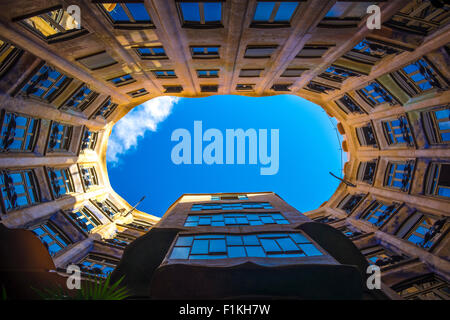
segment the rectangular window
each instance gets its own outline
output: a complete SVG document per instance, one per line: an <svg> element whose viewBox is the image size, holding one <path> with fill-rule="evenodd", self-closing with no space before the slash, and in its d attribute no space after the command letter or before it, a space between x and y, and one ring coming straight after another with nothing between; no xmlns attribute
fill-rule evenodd
<svg viewBox="0 0 450 320"><path fill-rule="evenodd" d="M222 22L222 1L187 1L177 0L177 5L179 13L181 19L182 27L187 28L218 28L223 27Z"/></svg>
<svg viewBox="0 0 450 320"><path fill-rule="evenodd" d="M190 48L191 50L192 58L197 59L217 59L220 57L219 54L219 46L191 46Z"/></svg>
<svg viewBox="0 0 450 320"><path fill-rule="evenodd" d="M177 78L177 77L174 70L153 70L152 73L158 78Z"/></svg>
<svg viewBox="0 0 450 320"><path fill-rule="evenodd" d="M296 58L321 58L331 47L336 46L330 44L326 45L320 44L306 44L300 51L297 55Z"/></svg>
<svg viewBox="0 0 450 320"><path fill-rule="evenodd" d="M239 77L260 77L261 72L265 69L241 69L240 72Z"/></svg>
<svg viewBox="0 0 450 320"><path fill-rule="evenodd" d="M217 78L219 75L219 70L197 70L197 74L198 78Z"/></svg>
<svg viewBox="0 0 450 320"><path fill-rule="evenodd" d="M220 226L251 226L271 224L289 224L289 222L282 214L278 213L228 213L226 214L202 215L189 215L186 220L184 226L186 227L209 226L219 227Z"/></svg>
<svg viewBox="0 0 450 320"><path fill-rule="evenodd" d="M95 216L91 211L84 207L78 210L69 212L68 214L72 219L84 232L89 233L95 228L101 224L101 223Z"/></svg>
<svg viewBox="0 0 450 320"><path fill-rule="evenodd" d="M1 147L1 152L29 152L33 151L37 137L39 125L39 120L30 117L8 112L3 112L3 118L0 131Z"/></svg>
<svg viewBox="0 0 450 320"><path fill-rule="evenodd" d="M357 178L358 181L361 181L367 183L371 185L373 184L377 165L377 160L372 160L374 161L360 162L358 169Z"/></svg>
<svg viewBox="0 0 450 320"><path fill-rule="evenodd" d="M3 205L6 212L29 206L40 202L37 180L33 170L24 170L16 171L2 170L0 173L0 185Z"/></svg>
<svg viewBox="0 0 450 320"><path fill-rule="evenodd" d="M377 82L374 81L365 87L361 89L357 90L357 92L371 107L375 107L387 103L393 105L398 104L394 97Z"/></svg>
<svg viewBox="0 0 450 320"><path fill-rule="evenodd" d="M112 102L111 99L112 98L108 98L101 106L97 111L95 115L104 117L106 119L114 112L118 105L117 104Z"/></svg>
<svg viewBox="0 0 450 320"><path fill-rule="evenodd" d="M47 172L50 183L53 196L57 199L67 194L72 193L75 191L71 173L70 172L69 168L47 168Z"/></svg>
<svg viewBox="0 0 450 320"><path fill-rule="evenodd" d="M251 23L250 27L258 27L262 28L271 27L275 28L284 27L289 27L291 19L298 6L299 1L257 1L255 12L252 23Z"/></svg>
<svg viewBox="0 0 450 320"><path fill-rule="evenodd" d="M350 60L369 65L373 65L388 55L397 54L405 50L410 51L412 49L406 47L402 47L388 43L375 39L370 38L366 38L360 42L350 51L346 53L343 57L344 57Z"/></svg>
<svg viewBox="0 0 450 320"><path fill-rule="evenodd" d="M82 111L86 109L98 96L99 94L91 90L88 86L84 84L74 92L70 98L63 104L61 108L65 109L69 108L75 110Z"/></svg>
<svg viewBox="0 0 450 320"><path fill-rule="evenodd" d="M136 81L130 74L126 74L121 76L120 76L107 80L107 81L112 83L117 87L123 86L129 84L136 82Z"/></svg>
<svg viewBox="0 0 450 320"><path fill-rule="evenodd" d="M105 51L93 54L83 57L74 59L85 67L93 71L101 69L117 64L118 62L113 58Z"/></svg>
<svg viewBox="0 0 450 320"><path fill-rule="evenodd" d="M250 92L254 91L254 84L237 84L236 89L236 91Z"/></svg>
<svg viewBox="0 0 450 320"><path fill-rule="evenodd" d="M309 69L291 68L287 68L281 75L281 77L300 77L304 72L308 70Z"/></svg>
<svg viewBox="0 0 450 320"><path fill-rule="evenodd" d="M340 88L336 87L338 86L332 87L334 86L323 84L325 83L320 83L315 81L311 81L303 88L306 90L321 94L327 94L331 91L333 91Z"/></svg>
<svg viewBox="0 0 450 320"><path fill-rule="evenodd" d="M95 150L98 138L98 132L94 132L89 130L85 130L81 143L81 150Z"/></svg>
<svg viewBox="0 0 450 320"><path fill-rule="evenodd" d="M196 204L192 205L191 210L192 211L215 210L234 210L257 209L271 209L273 208L270 203L266 202L236 202L234 203L208 203Z"/></svg>
<svg viewBox="0 0 450 320"><path fill-rule="evenodd" d="M70 39L88 32L80 25L78 21L71 16L68 11L59 7L48 9L41 13L29 15L24 17L19 17L12 20L17 21L30 31L49 43Z"/></svg>
<svg viewBox="0 0 450 320"><path fill-rule="evenodd" d="M404 192L408 192L410 188L411 181L414 168L414 161L409 161L405 162L401 162L389 163L386 172L385 182L384 186L400 190Z"/></svg>
<svg viewBox="0 0 450 320"><path fill-rule="evenodd" d="M335 221L339 219L338 218L330 216L321 216L319 217L311 219L316 222L323 223L330 223Z"/></svg>
<svg viewBox="0 0 450 320"><path fill-rule="evenodd" d="M97 201L97 200L94 202L96 206L100 208L100 210L104 212L105 214L111 218L120 213L121 212L110 200L106 199L103 201Z"/></svg>
<svg viewBox="0 0 450 320"><path fill-rule="evenodd" d="M450 108L447 106L430 111L422 112L421 115L422 121L426 135L430 144L446 144L450 143Z"/></svg>
<svg viewBox="0 0 450 320"><path fill-rule="evenodd" d="M85 258L78 264L82 273L89 276L94 276L102 278L107 278L116 267L118 263L118 261L110 258L97 255L90 254Z"/></svg>
<svg viewBox="0 0 450 320"><path fill-rule="evenodd" d="M345 113L347 114L352 113L363 114L365 113L363 109L357 104L353 98L346 94L345 94L340 98L336 100L335 101L336 105Z"/></svg>
<svg viewBox="0 0 450 320"><path fill-rule="evenodd" d="M429 195L435 196L439 197L450 198L450 164L446 163L431 163L428 170L426 181L425 193Z"/></svg>
<svg viewBox="0 0 450 320"><path fill-rule="evenodd" d="M433 274L430 275L422 276L414 279L405 281L393 287L393 291L394 289L403 299L410 300L450 300L450 288L447 282Z"/></svg>
<svg viewBox="0 0 450 320"><path fill-rule="evenodd" d="M377 227L380 227L385 224L386 221L395 213L398 208L396 204L388 205L378 201L374 201L362 216L361 219L365 220Z"/></svg>
<svg viewBox="0 0 450 320"><path fill-rule="evenodd" d="M123 249L129 245L129 244L135 240L136 240L136 237L131 236L122 232L117 232L114 238L108 239L104 239L103 241L109 244L120 248Z"/></svg>
<svg viewBox="0 0 450 320"><path fill-rule="evenodd" d="M278 233L276 234L267 233L263 234L235 235L218 234L212 235L186 235L178 236L168 259L180 259L184 260L205 259L222 259L246 257L285 258L291 258L313 256L320 256L324 254L308 239L300 233Z"/></svg>
<svg viewBox="0 0 450 320"><path fill-rule="evenodd" d="M373 128L370 122L366 126L362 127L356 128L357 137L360 145L363 146L368 146L376 148L377 147L377 143Z"/></svg>
<svg viewBox="0 0 450 320"><path fill-rule="evenodd" d="M293 83L290 83L286 84L273 84L271 88L271 90L275 91L279 91L283 92L291 91L290 88L290 87L292 84Z"/></svg>
<svg viewBox="0 0 450 320"><path fill-rule="evenodd" d="M218 85L200 85L201 92L210 93L218 92Z"/></svg>
<svg viewBox="0 0 450 320"><path fill-rule="evenodd" d="M389 145L401 144L405 144L412 147L414 143L409 125L406 117L401 115L398 119L392 120L382 121L382 125L384 130L385 137Z"/></svg>
<svg viewBox="0 0 450 320"><path fill-rule="evenodd" d="M434 89L439 90L444 90L448 88L447 82L430 63L424 58L422 58L413 63L406 66L390 74L392 77L407 94L412 97L416 96Z"/></svg>
<svg viewBox="0 0 450 320"><path fill-rule="evenodd" d="M127 228L133 228L142 231L146 231L150 230L153 225L153 224L147 221L137 220L135 218L133 222L126 225Z"/></svg>
<svg viewBox="0 0 450 320"><path fill-rule="evenodd" d="M52 102L66 87L66 86L73 80L46 64L41 67L33 74L31 78L23 87L20 91L20 94L26 98L34 98L38 100L48 102Z"/></svg>
<svg viewBox="0 0 450 320"><path fill-rule="evenodd" d="M327 13L322 21L318 25L319 27L328 28L343 28L356 27L361 20L367 13L367 9L370 5L377 4L377 2L355 1L337 1L334 5Z"/></svg>
<svg viewBox="0 0 450 320"><path fill-rule="evenodd" d="M87 190L94 186L98 185L99 184L98 179L95 168L93 167L80 167L80 169L82 180L84 186Z"/></svg>
<svg viewBox="0 0 450 320"><path fill-rule="evenodd" d="M133 1L125 2L120 2L102 3L98 5L105 14L106 14L110 21L116 29L145 29L154 27L152 20L143 2Z"/></svg>
<svg viewBox="0 0 450 320"><path fill-rule="evenodd" d="M164 85L163 88L165 89L164 93L181 93L183 91L183 87L178 85Z"/></svg>
<svg viewBox="0 0 450 320"><path fill-rule="evenodd" d="M337 229L340 231L347 237L351 239L355 238L356 237L365 234L363 233L355 230L349 226L344 226L344 227Z"/></svg>
<svg viewBox="0 0 450 320"><path fill-rule="evenodd" d="M375 265L381 267L386 267L394 265L398 263L407 259L408 257L404 255L396 253L381 246L377 246L361 250L362 254L364 254L370 265Z"/></svg>
<svg viewBox="0 0 450 320"><path fill-rule="evenodd" d="M53 257L72 242L60 231L58 229L54 224L49 221L45 223L30 229L39 239L45 246L49 252L49 254Z"/></svg>
<svg viewBox="0 0 450 320"><path fill-rule="evenodd" d="M425 215L423 215L414 225L409 232L405 235L404 239L420 247L425 249L429 249L436 243L437 243L441 236L445 234L448 228L448 223L446 223L446 218L438 219Z"/></svg>
<svg viewBox="0 0 450 320"><path fill-rule="evenodd" d="M163 47L159 46L154 46L156 47L134 47L134 49L138 55L141 59L148 59L152 60L163 59L168 59L168 57Z"/></svg>
<svg viewBox="0 0 450 320"><path fill-rule="evenodd" d="M353 211L360 203L365 196L361 194L355 195L348 194L343 200L339 203L338 208L341 209L347 213L348 215L352 213Z"/></svg>
<svg viewBox="0 0 450 320"><path fill-rule="evenodd" d="M0 78L9 71L9 70L21 56L23 52L24 51L18 48L17 48L11 44L0 39Z"/></svg>
<svg viewBox="0 0 450 320"><path fill-rule="evenodd" d="M248 200L248 199L247 195L235 195L230 194L230 195L212 196L211 195L211 200L215 201L224 200Z"/></svg>
<svg viewBox="0 0 450 320"><path fill-rule="evenodd" d="M351 77L358 77L362 75L359 73L343 67L335 66L331 65L331 66L327 68L324 72L319 75L319 77L327 80L332 81L339 83L341 83Z"/></svg>
<svg viewBox="0 0 450 320"><path fill-rule="evenodd" d="M48 146L48 152L61 151L65 152L69 151L72 136L73 128L72 126L68 125L61 124L57 122L52 122L49 139Z"/></svg>
<svg viewBox="0 0 450 320"><path fill-rule="evenodd" d="M149 94L149 93L146 89L142 88L134 91L126 93L133 98L136 98Z"/></svg>
<svg viewBox="0 0 450 320"><path fill-rule="evenodd" d="M247 46L244 56L244 58L270 58L273 53L274 53L278 46L274 45L268 45L266 46Z"/></svg>

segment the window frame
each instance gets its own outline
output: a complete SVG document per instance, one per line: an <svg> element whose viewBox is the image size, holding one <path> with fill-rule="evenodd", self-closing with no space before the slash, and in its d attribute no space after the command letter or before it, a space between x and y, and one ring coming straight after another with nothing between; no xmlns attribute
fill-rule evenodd
<svg viewBox="0 0 450 320"><path fill-rule="evenodd" d="M449 122L450 120L445 121L445 118L441 119L437 119L436 112L444 110L450 110L450 105L444 105L430 110L422 111L421 114L421 121L424 128L425 134L427 138L428 143L437 145L442 144L450 144L450 137L448 141L444 141L442 137L442 133L446 133L450 135L450 129L445 129L441 130L439 127L439 122Z"/></svg>
<svg viewBox="0 0 450 320"><path fill-rule="evenodd" d="M191 55L193 59L220 59L220 48L221 48L218 44L217 46L213 45L191 45L190 48ZM217 54L215 53L208 54L208 48L217 48ZM202 54L195 53L194 50L197 48L203 48L204 53Z"/></svg>
<svg viewBox="0 0 450 320"><path fill-rule="evenodd" d="M136 79L129 73L127 74L122 74L124 75L114 77L107 80L108 82L112 83L115 87L119 87L123 86L136 82ZM132 79L128 79L122 80L122 78L127 77L125 76L130 76L131 78ZM117 79L121 79L122 81L118 82L120 83L116 83L113 81Z"/></svg>
<svg viewBox="0 0 450 320"><path fill-rule="evenodd" d="M65 124L57 121L51 121L48 136L46 147L46 153L53 152L57 153L59 152L65 153L70 152L73 137L74 129L72 125ZM57 127L62 126L62 130L56 133L55 128L59 128ZM60 139L57 138L58 135L62 135ZM55 146L51 146L52 142L54 142Z"/></svg>
<svg viewBox="0 0 450 320"><path fill-rule="evenodd" d="M431 162L428 166L427 171L425 177L424 191L425 195L436 197L442 199L450 200L450 197L442 196L444 195L439 195L439 189L442 188L450 190L450 186L444 186L439 185L440 177L441 179L442 167L445 165L450 172L450 163L442 162Z"/></svg>
<svg viewBox="0 0 450 320"><path fill-rule="evenodd" d="M224 19L224 4L227 0L175 0L176 6L177 11L180 23L182 28L199 29L211 29L222 28L224 27L223 23ZM221 18L219 22L214 21L212 22L206 22L205 20L204 7L204 3L221 3ZM199 22L195 21L185 21L184 16L181 6L182 2L187 3L199 3L199 14L200 20Z"/></svg>
<svg viewBox="0 0 450 320"><path fill-rule="evenodd" d="M30 116L24 115L14 112L10 112L6 110L2 110L0 117L0 137L1 143L0 152L3 153L23 153L21 152L31 153L34 151L38 138L40 130L40 119L35 118ZM14 115L14 122L17 117L21 117L26 119L26 126L11 125L11 131L10 128L11 120L9 120L6 135L3 135L3 131L5 122L8 115ZM22 141L20 149L16 149L10 150L9 147L17 140ZM9 138L15 140L5 147L5 140L8 136L8 131L10 135L12 130L14 132L14 136ZM24 133L23 139L16 137L16 133L15 129L22 129ZM31 136L28 148L25 148L27 144L26 142L29 136Z"/></svg>
<svg viewBox="0 0 450 320"><path fill-rule="evenodd" d="M388 162L385 173L385 176L383 184L384 187L395 190L404 192L409 193L412 185L415 171L415 160L408 160L406 161L392 161ZM403 185L400 187L394 185L396 181L401 181L399 182ZM406 168L400 171L397 167L402 165ZM397 173L402 175L402 179L400 180L396 177ZM408 179L405 186L405 176Z"/></svg>
<svg viewBox="0 0 450 320"><path fill-rule="evenodd" d="M291 27L291 22L292 20L299 10L300 5L301 7L301 2L305 2L307 0L280 0L276 1L270 0L257 0L256 5L253 11L253 14L251 22L249 26L251 28L287 28ZM289 3L297 2L297 5L293 12L288 21L274 21L275 18L280 6L282 2ZM264 2L276 2L271 12L269 20L255 20L255 16L258 9L258 4Z"/></svg>
<svg viewBox="0 0 450 320"><path fill-rule="evenodd" d="M58 168L52 167L45 167L46 176L52 196L54 200L62 198L71 194L75 193L75 187L72 175L70 171L70 167L62 167ZM55 182L60 180L63 182L64 190L65 188L65 193L61 194L56 192L55 187L60 185ZM52 171L55 175L56 179L54 181L51 176ZM61 177L58 177L55 171L59 171Z"/></svg>
<svg viewBox="0 0 450 320"><path fill-rule="evenodd" d="M101 0L94 1L99 9L110 23L114 29L131 30L135 30L154 29L156 28L151 17L150 13L146 7L144 1L134 0L125 1ZM141 3L146 10L149 20L136 21L133 15L125 4L129 3ZM108 10L102 4L113 4L120 5L130 21L114 21Z"/></svg>
<svg viewBox="0 0 450 320"><path fill-rule="evenodd" d="M280 45L247 45L246 49L245 50L243 58L248 59L270 59L274 53L278 50L279 46ZM254 56L248 55L248 50L252 50L255 49L273 49L271 53L268 55L262 55Z"/></svg>
<svg viewBox="0 0 450 320"><path fill-rule="evenodd" d="M166 51L163 46L133 46L132 48L136 53L140 59L145 60L166 60L170 58L167 55ZM164 53L165 54L144 54L140 51L139 50L142 49L148 49L151 53L153 48L154 49L162 49Z"/></svg>
<svg viewBox="0 0 450 320"><path fill-rule="evenodd" d="M2 192L0 192L1 204L2 209L5 214L17 210L30 207L37 204L41 203L41 194L40 189L36 175L35 171L32 169L22 169L18 170L2 169L0 173L4 181L0 184L0 188ZM5 200L11 202L9 195L7 195L8 199L5 199L3 192L6 188L5 183L5 175L11 175L14 174L21 174L21 181L19 185L23 185L23 189L26 190L24 194L18 194L13 190L17 200L22 195L26 196L27 204L23 205L12 206L8 209L5 204ZM30 196L30 189L33 194L34 200L33 202ZM31 185L28 185L27 177L24 175L28 175L29 179ZM18 183L11 180L14 186Z"/></svg>

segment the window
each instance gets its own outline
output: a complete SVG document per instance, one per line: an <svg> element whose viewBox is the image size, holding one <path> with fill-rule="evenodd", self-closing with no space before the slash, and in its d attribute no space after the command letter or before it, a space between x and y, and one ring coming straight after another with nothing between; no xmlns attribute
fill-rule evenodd
<svg viewBox="0 0 450 320"><path fill-rule="evenodd" d="M108 216L111 218L120 213L121 212L110 200L106 199L105 200L101 202L96 200L94 203Z"/></svg>
<svg viewBox="0 0 450 320"><path fill-rule="evenodd" d="M256 209L272 209L271 203L265 202L237 202L235 203L211 203L195 204L191 207L191 211L216 210L233 210Z"/></svg>
<svg viewBox="0 0 450 320"><path fill-rule="evenodd" d="M271 224L289 224L289 222L282 214L276 213L230 213L225 214L203 215L189 215L186 220L184 225L185 227L210 226L218 227L221 226L251 226Z"/></svg>
<svg viewBox="0 0 450 320"><path fill-rule="evenodd" d="M430 63L424 58L422 58L413 63L402 68L400 70L396 71L391 74L394 79L407 94L412 97L429 91L433 89L444 90L448 88L446 80L439 75L436 68L432 67Z"/></svg>
<svg viewBox="0 0 450 320"><path fill-rule="evenodd" d="M360 203L365 196L361 194L355 195L348 194L343 200L339 203L338 208L341 209L347 213L348 215L352 213L353 211Z"/></svg>
<svg viewBox="0 0 450 320"><path fill-rule="evenodd" d="M118 62L114 59L105 51L93 54L84 57L78 58L75 60L84 66L92 71L98 70L104 68L117 64Z"/></svg>
<svg viewBox="0 0 450 320"><path fill-rule="evenodd" d="M159 46L155 47L134 47L134 49L138 55L141 59L148 59L152 60L159 59L168 59L168 57L163 47Z"/></svg>
<svg viewBox="0 0 450 320"><path fill-rule="evenodd" d="M300 51L297 55L296 58L321 58L330 48L334 46L335 45L310 44L306 44Z"/></svg>
<svg viewBox="0 0 450 320"><path fill-rule="evenodd" d="M152 223L145 221L133 219L135 220L131 223L126 225L129 229L130 228L136 229L142 231L146 231L150 230L153 225Z"/></svg>
<svg viewBox="0 0 450 320"><path fill-rule="evenodd" d="M35 99L47 102L52 102L66 87L72 80L52 67L46 64L41 67L33 74L31 78L23 87L20 91L21 95L27 98L35 98Z"/></svg>
<svg viewBox="0 0 450 320"><path fill-rule="evenodd" d="M398 189L404 192L408 192L409 191L412 178L412 174L414 169L414 161L408 161L406 162L401 162L389 163L386 172L386 176L384 185L391 188Z"/></svg>
<svg viewBox="0 0 450 320"><path fill-rule="evenodd" d="M334 101L340 109L345 113L347 114L352 113L363 114L365 113L361 107L355 102L353 98L346 94L340 98Z"/></svg>
<svg viewBox="0 0 450 320"><path fill-rule="evenodd" d="M17 48L11 44L4 41L0 39L0 77L1 77L9 71L9 70L20 57L23 52L21 49Z"/></svg>
<svg viewBox="0 0 450 320"><path fill-rule="evenodd" d="M377 143L376 139L371 123L368 123L366 126L362 127L356 128L356 132L358 140L361 146L368 146L376 148L377 147Z"/></svg>
<svg viewBox="0 0 450 320"><path fill-rule="evenodd" d="M304 89L310 91L321 94L327 94L330 92L328 91L333 91L340 88L336 87L334 87L330 85L328 85L321 83L313 81L310 81L306 86Z"/></svg>
<svg viewBox="0 0 450 320"><path fill-rule="evenodd" d="M190 49L191 47L192 58L197 59L215 59L219 58L219 46L191 46Z"/></svg>
<svg viewBox="0 0 450 320"><path fill-rule="evenodd" d="M33 170L24 170L16 171L2 170L0 173L0 184L3 207L6 212L29 206L40 202L37 180Z"/></svg>
<svg viewBox="0 0 450 320"><path fill-rule="evenodd" d="M319 217L313 218L312 220L319 223L330 223L335 221L339 219L338 218L330 216L321 216Z"/></svg>
<svg viewBox="0 0 450 320"><path fill-rule="evenodd" d="M85 188L85 189L89 189L93 186L99 185L98 184L98 178L94 167L80 167L80 170L83 184Z"/></svg>
<svg viewBox="0 0 450 320"><path fill-rule="evenodd" d="M187 1L177 0L177 4L181 20L182 27L187 28L216 28L223 27L222 22L222 1Z"/></svg>
<svg viewBox="0 0 450 320"><path fill-rule="evenodd" d="M88 32L80 26L77 20L72 17L65 9L56 7L56 8L47 9L43 12L13 19L13 21L19 21L19 23L38 36L49 43L70 39Z"/></svg>
<svg viewBox="0 0 450 320"><path fill-rule="evenodd" d="M357 90L357 92L371 107L375 107L381 105L388 102L391 106L397 104L397 102L390 93L382 87L379 83L374 81L365 87L361 89Z"/></svg>
<svg viewBox="0 0 450 320"><path fill-rule="evenodd" d="M118 105L112 102L110 98L108 98L100 107L95 114L97 116L101 116L105 118L105 119L109 117L114 111L117 107Z"/></svg>
<svg viewBox="0 0 450 320"><path fill-rule="evenodd" d="M118 261L113 259L97 255L90 254L85 258L78 264L82 273L89 276L95 276L103 278L107 278L109 274L113 271L118 263Z"/></svg>
<svg viewBox="0 0 450 320"><path fill-rule="evenodd" d="M95 228L101 224L101 223L95 216L91 211L84 207L78 210L69 212L68 214L72 219L84 232L89 233Z"/></svg>
<svg viewBox="0 0 450 320"><path fill-rule="evenodd" d="M385 137L389 145L398 144L405 144L411 146L414 144L409 124L405 116L401 116L397 119L393 120L382 121L382 125L384 130Z"/></svg>
<svg viewBox="0 0 450 320"><path fill-rule="evenodd" d="M439 197L450 198L450 164L446 163L431 163L428 170L425 189L425 194Z"/></svg>
<svg viewBox="0 0 450 320"><path fill-rule="evenodd" d="M183 87L178 85L164 85L163 88L165 89L164 93L181 93L183 91Z"/></svg>
<svg viewBox="0 0 450 320"><path fill-rule="evenodd" d="M96 145L98 138L98 132L94 132L89 130L85 130L85 131L82 138L81 145L81 150L95 150Z"/></svg>
<svg viewBox="0 0 450 320"><path fill-rule="evenodd" d="M281 77L300 77L304 72L308 70L308 69L291 68L287 68L281 75Z"/></svg>
<svg viewBox="0 0 450 320"><path fill-rule="evenodd" d="M337 1L334 5L328 12L318 26L320 27L333 28L340 28L357 27L359 22L367 13L367 9L370 5L377 4L377 2L345 1Z"/></svg>
<svg viewBox="0 0 450 320"><path fill-rule="evenodd" d="M445 106L432 111L421 112L421 116L422 120L427 138L430 144L445 144L450 143L450 110L449 106Z"/></svg>
<svg viewBox="0 0 450 320"><path fill-rule="evenodd" d="M298 6L298 1L258 1L256 7L255 13L250 27L289 27L291 19L295 11Z"/></svg>
<svg viewBox="0 0 450 320"><path fill-rule="evenodd" d="M398 263L407 259L408 257L404 255L396 253L381 246L373 247L361 250L362 254L364 254L370 265L375 265L381 267L386 267L394 265Z"/></svg>
<svg viewBox="0 0 450 320"><path fill-rule="evenodd" d="M308 239L300 233L279 233L275 234L268 233L264 234L236 235L194 235L178 236L168 259L188 259L192 260L197 259L222 259L246 257L285 258L290 258L323 255L321 251Z"/></svg>
<svg viewBox="0 0 450 320"><path fill-rule="evenodd" d="M378 201L374 201L362 216L361 219L365 220L377 227L381 227L395 212L398 208L398 205L392 204L393 205L388 205Z"/></svg>
<svg viewBox="0 0 450 320"><path fill-rule="evenodd" d="M50 135L48 145L48 152L61 151L69 151L71 140L73 129L73 127L69 125L64 125L57 122L52 122L50 131Z"/></svg>
<svg viewBox="0 0 450 320"><path fill-rule="evenodd" d="M450 15L450 5L444 1L438 1L417 0L413 2L410 2L397 13L392 16L390 20L384 23L385 26L396 29L425 36L447 22ZM436 3L443 4L440 6L436 5Z"/></svg>
<svg viewBox="0 0 450 320"><path fill-rule="evenodd" d="M267 46L247 46L244 56L244 58L270 58L271 56L277 48L277 46L275 45L269 45Z"/></svg>
<svg viewBox="0 0 450 320"><path fill-rule="evenodd" d="M239 76L240 77L260 77L261 72L265 69L241 69Z"/></svg>
<svg viewBox="0 0 450 320"><path fill-rule="evenodd" d="M209 93L218 92L218 85L200 85L201 91L202 92Z"/></svg>
<svg viewBox="0 0 450 320"><path fill-rule="evenodd" d="M129 84L136 82L136 81L130 74L126 74L121 76L120 76L107 80L108 81L112 83L117 87L123 86Z"/></svg>
<svg viewBox="0 0 450 320"><path fill-rule="evenodd" d="M423 276L403 282L392 287L401 297L407 300L450 300L450 288L447 282L433 274L429 275Z"/></svg>
<svg viewBox="0 0 450 320"><path fill-rule="evenodd" d="M107 16L113 25L117 29L141 29L150 28L154 27L152 20L143 2L129 1L131 2L118 3L120 2L104 3L98 5Z"/></svg>
<svg viewBox="0 0 450 320"><path fill-rule="evenodd" d="M271 90L276 91L291 91L290 88L290 87L292 84L293 83L290 83L286 84L276 84L272 85Z"/></svg>
<svg viewBox="0 0 450 320"><path fill-rule="evenodd" d="M39 125L39 120L30 117L4 111L0 132L1 146L1 152L16 152L33 151L37 137Z"/></svg>
<svg viewBox="0 0 450 320"><path fill-rule="evenodd" d="M211 200L215 201L224 200L248 200L248 199L247 195L223 195L219 196L211 196Z"/></svg>
<svg viewBox="0 0 450 320"><path fill-rule="evenodd" d="M355 230L349 226L345 226L338 229L338 230L342 232L345 236L351 239L352 239L364 234L364 233Z"/></svg>
<svg viewBox="0 0 450 320"><path fill-rule="evenodd" d="M254 84L237 84L236 88L236 92L237 91L249 92L254 91ZM242 70L241 71L242 73Z"/></svg>
<svg viewBox="0 0 450 320"><path fill-rule="evenodd" d="M74 193L74 186L69 168L47 168L47 172L51 187L52 193L55 199L60 198L65 195L69 193Z"/></svg>
<svg viewBox="0 0 450 320"><path fill-rule="evenodd" d="M134 91L126 93L133 98L136 98L149 94L149 93L146 89L142 88Z"/></svg>
<svg viewBox="0 0 450 320"><path fill-rule="evenodd" d="M174 70L152 70L153 74L158 78L177 78L177 77Z"/></svg>
<svg viewBox="0 0 450 320"><path fill-rule="evenodd" d="M217 78L219 75L219 70L197 70L197 74L198 78Z"/></svg>
<svg viewBox="0 0 450 320"><path fill-rule="evenodd" d="M86 85L82 85L81 87L77 89L67 101L63 104L62 108L65 109L69 108L72 109L82 111L86 109L98 96L99 94L93 91Z"/></svg>
<svg viewBox="0 0 450 320"><path fill-rule="evenodd" d="M49 252L49 254L53 257L63 249L70 244L70 240L60 231L57 228L54 224L49 221L48 222L40 225L30 229L39 239L45 246Z"/></svg>
<svg viewBox="0 0 450 320"><path fill-rule="evenodd" d="M109 244L123 249L136 239L135 237L125 234L123 232L120 232L116 233L115 237L110 239L104 239L103 241Z"/></svg>
<svg viewBox="0 0 450 320"><path fill-rule="evenodd" d="M335 66L331 65L331 66L327 68L324 72L319 75L319 77L327 80L336 82L341 83L343 82L350 77L358 77L362 74L359 73L343 67Z"/></svg>
<svg viewBox="0 0 450 320"><path fill-rule="evenodd" d="M412 218L417 218L413 220L415 220L419 217L418 221L413 225L403 238L408 241L424 249L429 249L440 240L441 236L445 234L448 228L448 224L446 218L438 219L427 215L423 215L417 212ZM410 226L409 222L406 226Z"/></svg>
<svg viewBox="0 0 450 320"><path fill-rule="evenodd" d="M377 165L377 160L372 160L374 161L360 162L358 169L357 178L358 181L361 181L367 183L371 185L373 184Z"/></svg>
<svg viewBox="0 0 450 320"><path fill-rule="evenodd" d="M386 42L371 38L366 38L360 42L350 51L345 54L344 57L350 60L362 63L369 65L373 65L388 55L395 54L399 53L405 50L412 51L409 48L391 44Z"/></svg>

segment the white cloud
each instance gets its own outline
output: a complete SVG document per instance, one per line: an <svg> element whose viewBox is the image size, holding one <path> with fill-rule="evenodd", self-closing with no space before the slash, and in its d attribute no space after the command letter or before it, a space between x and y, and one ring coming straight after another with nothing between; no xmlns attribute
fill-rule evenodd
<svg viewBox="0 0 450 320"><path fill-rule="evenodd" d="M137 146L138 137L143 137L147 131L151 131L156 132L158 124L166 119L170 114L174 105L179 101L179 98L165 96L152 99L139 106L138 106L117 122L114 127L108 142L107 157L107 161L114 164L117 164L119 160L119 156L125 153L132 148Z"/></svg>

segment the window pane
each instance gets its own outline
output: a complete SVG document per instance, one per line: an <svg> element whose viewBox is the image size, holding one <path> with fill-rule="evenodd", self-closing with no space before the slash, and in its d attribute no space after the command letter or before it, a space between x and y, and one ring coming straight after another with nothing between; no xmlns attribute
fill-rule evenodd
<svg viewBox="0 0 450 320"><path fill-rule="evenodd" d="M275 5L275 2L258 2L254 17L254 20L259 21L268 21L270 18L272 12Z"/></svg>
<svg viewBox="0 0 450 320"><path fill-rule="evenodd" d="M279 8L275 17L275 21L290 21L291 18L298 4L299 3L293 2L282 2L279 7Z"/></svg>
<svg viewBox="0 0 450 320"><path fill-rule="evenodd" d="M191 21L200 22L199 5L198 3L189 3L184 2L180 3L183 16L184 20L187 21Z"/></svg>
<svg viewBox="0 0 450 320"><path fill-rule="evenodd" d="M208 22L214 22L221 21L221 3L219 2L217 3L204 3L204 7L205 21Z"/></svg>

